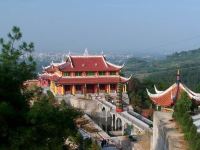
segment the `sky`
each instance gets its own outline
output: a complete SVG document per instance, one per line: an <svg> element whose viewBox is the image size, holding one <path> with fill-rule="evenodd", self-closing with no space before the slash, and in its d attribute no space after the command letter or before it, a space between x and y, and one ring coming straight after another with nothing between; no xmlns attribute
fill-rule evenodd
<svg viewBox="0 0 200 150"><path fill-rule="evenodd" d="M177 51L193 49L200 47L200 0L0 0L0 36L5 38L7 34L14 25L20 27L23 34L23 40L34 42L36 51L40 51L44 52L51 51L82 52L86 47L89 52L124 52L136 54L166 54Z"/></svg>

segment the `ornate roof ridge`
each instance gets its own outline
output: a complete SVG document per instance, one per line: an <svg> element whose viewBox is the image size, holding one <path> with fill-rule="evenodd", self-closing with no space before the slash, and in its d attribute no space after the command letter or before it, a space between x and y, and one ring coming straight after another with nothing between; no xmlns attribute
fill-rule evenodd
<svg viewBox="0 0 200 150"><path fill-rule="evenodd" d="M86 58L91 57L89 58L94 57L102 57L102 55L70 55L71 57L75 57Z"/></svg>
<svg viewBox="0 0 200 150"><path fill-rule="evenodd" d="M54 63L52 60L51 64L45 67L42 66L43 69L46 69L52 67L50 66L54 66L57 67L66 63L67 62L63 61L59 63Z"/></svg>
<svg viewBox="0 0 200 150"><path fill-rule="evenodd" d="M178 85L175 83L172 85L167 89L161 93L154 94L150 93L148 89L146 89L148 96L153 97L151 98L155 97L159 97L165 94L171 90L176 86Z"/></svg>
<svg viewBox="0 0 200 150"><path fill-rule="evenodd" d="M160 94L165 91L162 91L158 90L156 86L154 84L154 89L156 93L156 94Z"/></svg>
<svg viewBox="0 0 200 150"><path fill-rule="evenodd" d="M116 65L108 61L106 61L106 63L112 66L120 69L124 67L124 63L122 66Z"/></svg>
<svg viewBox="0 0 200 150"><path fill-rule="evenodd" d="M52 66L50 65L49 65L45 67L43 65L42 68L44 69L46 69Z"/></svg>
<svg viewBox="0 0 200 150"><path fill-rule="evenodd" d="M71 57L72 57L69 53L68 58L72 69L73 67L74 69L74 67Z"/></svg>
<svg viewBox="0 0 200 150"><path fill-rule="evenodd" d="M188 94L190 98L194 98L194 99L199 101L200 99L200 93L196 93L189 89L186 85L182 84L180 85L182 89L183 88L184 91Z"/></svg>
<svg viewBox="0 0 200 150"><path fill-rule="evenodd" d="M131 79L132 75L128 78L120 76L119 77L125 80L129 81Z"/></svg>
<svg viewBox="0 0 200 150"><path fill-rule="evenodd" d="M44 75L53 76L58 76L58 74L51 74L46 72L41 74L39 72L38 75L40 76Z"/></svg>
<svg viewBox="0 0 200 150"><path fill-rule="evenodd" d="M113 75L114 76L110 75L106 75L108 76L62 76L62 78L109 78L107 77L114 78L119 78L119 77L125 80L129 80L129 78L126 78L121 76L117 76Z"/></svg>
<svg viewBox="0 0 200 150"><path fill-rule="evenodd" d="M59 63L52 63L53 66L58 66L62 65L66 63L67 62L63 61Z"/></svg>

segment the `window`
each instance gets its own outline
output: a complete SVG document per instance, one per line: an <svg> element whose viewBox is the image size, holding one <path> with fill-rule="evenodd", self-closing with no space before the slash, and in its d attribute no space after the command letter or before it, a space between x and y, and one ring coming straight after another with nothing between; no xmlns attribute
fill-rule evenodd
<svg viewBox="0 0 200 150"><path fill-rule="evenodd" d="M94 72L90 71L91 72L87 72L87 76L93 76L94 74Z"/></svg>
<svg viewBox="0 0 200 150"><path fill-rule="evenodd" d="M64 74L62 75L66 76L70 76L70 73L68 72L64 72Z"/></svg>
<svg viewBox="0 0 200 150"><path fill-rule="evenodd" d="M114 71L110 72L110 75L116 75L116 72L112 72Z"/></svg>
<svg viewBox="0 0 200 150"><path fill-rule="evenodd" d="M82 76L82 72L75 72L75 76Z"/></svg>
<svg viewBox="0 0 200 150"><path fill-rule="evenodd" d="M105 75L105 72L101 71L99 72L99 76L101 76Z"/></svg>

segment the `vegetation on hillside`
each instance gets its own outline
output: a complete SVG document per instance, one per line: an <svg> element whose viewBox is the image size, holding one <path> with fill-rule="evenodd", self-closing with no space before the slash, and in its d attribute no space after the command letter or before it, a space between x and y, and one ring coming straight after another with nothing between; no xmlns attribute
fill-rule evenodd
<svg viewBox="0 0 200 150"><path fill-rule="evenodd" d="M150 80L156 84L163 84L163 86L161 86L161 90L166 88L175 82L176 78L176 70L180 68L181 75L181 79L187 86L193 90L198 91L196 92L200 91L199 87L200 83L200 75L199 77L200 71L200 49L195 49L197 50L183 51L178 53L178 52L168 56L164 59L159 60L149 59L135 58L131 58L127 60L126 65L124 69L125 74L134 74L135 77L141 80L145 79L146 80Z"/></svg>
<svg viewBox="0 0 200 150"><path fill-rule="evenodd" d="M146 88L148 88L154 94L153 86L155 85L160 90L165 90L174 83L176 82L176 75L177 69L181 69L180 70L181 81L187 86L191 89L196 92L200 92L200 61L199 63L200 55L200 49L195 49L197 50L186 51L175 53L166 57L165 59L157 60L150 59L134 58L130 58L126 63L125 67L123 71L126 75L133 74L133 78L129 81L129 89L128 93L132 104L136 111L141 112L142 109L148 108L152 107L151 103L147 95Z"/></svg>

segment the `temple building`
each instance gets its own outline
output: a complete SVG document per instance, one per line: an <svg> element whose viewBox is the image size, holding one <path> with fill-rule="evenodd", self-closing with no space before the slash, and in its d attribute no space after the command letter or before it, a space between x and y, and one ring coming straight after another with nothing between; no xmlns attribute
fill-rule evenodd
<svg viewBox="0 0 200 150"><path fill-rule="evenodd" d="M147 93L149 97L152 101L157 107L168 107L168 108L172 107L179 98L180 98L181 94L181 93L186 92L188 96L191 100L200 101L200 93L196 93L191 90L181 82L180 78L180 74L178 69L177 74L177 78L176 83L175 83L169 87L169 88L164 91L159 91L154 85L155 93L157 94L151 94L147 88Z"/></svg>
<svg viewBox="0 0 200 150"><path fill-rule="evenodd" d="M68 54L66 60L59 63L52 63L48 66L43 68L43 73L39 75L39 79L41 87L50 87L50 90L56 95L76 94L99 93L116 93L118 83L123 83L123 92L126 92L126 84L129 79L124 77L120 76L120 71L123 66L119 66L111 63L107 61L104 55L89 55L87 51L82 55L74 55Z"/></svg>

